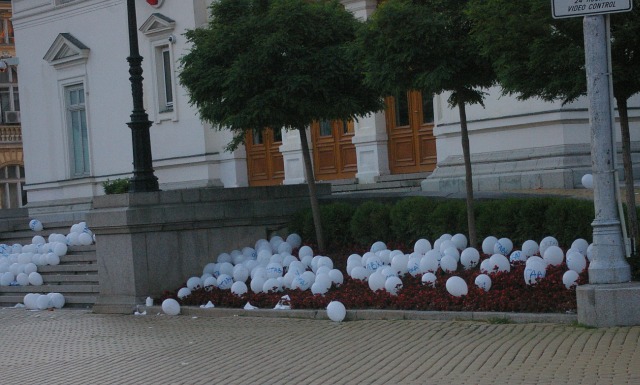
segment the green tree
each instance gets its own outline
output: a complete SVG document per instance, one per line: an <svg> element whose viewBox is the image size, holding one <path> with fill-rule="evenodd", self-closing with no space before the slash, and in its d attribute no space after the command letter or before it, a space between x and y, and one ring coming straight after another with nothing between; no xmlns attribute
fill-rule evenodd
<svg viewBox="0 0 640 385"><path fill-rule="evenodd" d="M383 108L380 96L364 85L362 73L351 55L358 21L336 1L272 0L220 0L211 4L211 18L207 26L188 31L186 35L193 48L181 59L182 68L180 80L187 90L192 104L197 107L201 118L219 128L230 130L235 134L227 149L234 149L243 143L247 130L280 127L299 131L319 250L324 251L324 242L306 129L315 120L345 120L352 119Z"/></svg>
<svg viewBox="0 0 640 385"><path fill-rule="evenodd" d="M481 56L477 44L470 39L472 24L463 11L467 0L388 0L381 5L361 30L359 37L367 82L384 94L393 95L409 90L420 90L429 94L450 92L449 103L451 107L458 107L461 127L461 137L466 176L465 181L469 238L471 246L477 246L473 199L472 175L465 105L483 103L484 94L481 90L494 84L495 75L489 62Z"/></svg>
<svg viewBox="0 0 640 385"><path fill-rule="evenodd" d="M521 100L536 97L549 101L561 99L565 104L587 93L582 18L552 19L551 4L548 0L532 0L525 2L515 2L508 0L470 0L467 13L474 22L472 35L481 48L484 56L492 61L500 84L506 94L515 94ZM635 206L634 181L631 157L628 111L628 99L640 91L640 9L636 6L633 11L609 15L611 19L613 78L613 88L620 119L624 170L626 187L625 194L628 207L627 214L631 237L637 240L639 233Z"/></svg>

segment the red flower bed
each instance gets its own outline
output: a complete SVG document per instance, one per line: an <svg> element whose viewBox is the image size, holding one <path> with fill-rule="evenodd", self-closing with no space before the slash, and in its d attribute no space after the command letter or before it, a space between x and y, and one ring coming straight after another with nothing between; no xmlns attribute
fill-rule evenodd
<svg viewBox="0 0 640 385"><path fill-rule="evenodd" d="M388 309L411 310L466 311L524 312L574 312L576 308L576 295L575 286L567 290L562 281L563 274L568 270L566 264L547 267L546 276L534 285L527 285L524 280L524 262L519 262L511 266L511 271L490 274L492 282L491 289L487 292L475 285L475 278L481 273L478 268L465 270L461 267L454 274L445 274L440 270L436 273L437 279L435 289L422 284L420 274L414 277L408 274L402 277L403 286L395 297L384 290L371 291L367 282L353 279L345 273L346 256L339 258L333 258L335 267L344 272L344 283L338 287L333 286L325 295L313 295L310 290L302 291L297 289L274 293L248 293L241 296L234 295L231 291L214 288L207 290L203 288L192 291L191 295L178 300L176 292L165 292L162 299L175 297L182 305L193 306L200 306L210 301L217 307L241 308L248 302L259 308L273 309L284 294L289 295L292 309L325 309L329 302L334 300L342 302L347 309ZM465 279L469 290L466 296L456 297L449 294L445 286L448 278L455 275ZM588 282L586 269L580 276L578 283L583 284Z"/></svg>

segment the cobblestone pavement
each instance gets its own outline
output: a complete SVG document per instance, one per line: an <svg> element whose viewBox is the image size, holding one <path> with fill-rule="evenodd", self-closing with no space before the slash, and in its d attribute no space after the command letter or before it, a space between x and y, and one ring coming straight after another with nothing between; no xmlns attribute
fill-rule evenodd
<svg viewBox="0 0 640 385"><path fill-rule="evenodd" d="M640 327L624 327L592 329L571 325L549 324L494 324L476 321L372 320L337 323L326 320L245 317L208 317L152 315L97 315L84 310L31 311L7 308L0 310L0 384L11 384L309 384L640 384Z"/></svg>

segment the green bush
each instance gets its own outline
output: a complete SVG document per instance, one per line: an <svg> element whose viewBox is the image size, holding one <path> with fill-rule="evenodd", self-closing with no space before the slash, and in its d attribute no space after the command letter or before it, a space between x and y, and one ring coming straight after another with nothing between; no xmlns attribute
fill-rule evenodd
<svg viewBox="0 0 640 385"><path fill-rule="evenodd" d="M423 238L433 238L434 231L428 226L430 225L429 218L433 213L438 201L425 197L410 197L401 200L391 207L390 214L392 233L396 241L406 244L412 244L417 240Z"/></svg>
<svg viewBox="0 0 640 385"><path fill-rule="evenodd" d="M108 179L108 180L103 182L102 184L105 194L109 195L110 194L117 194L126 193L129 191L130 181L128 178L119 178L112 181Z"/></svg>
<svg viewBox="0 0 640 385"><path fill-rule="evenodd" d="M392 204L385 204L375 201L368 201L356 207L345 203L333 203L321 206L321 213L327 246L333 248L345 248L357 243L363 246L370 246L374 241L395 242L411 245L418 239L425 238L433 242L442 234L468 233L467 226L466 204L464 200L423 197L412 197L399 200ZM557 238L561 246L569 247L576 238L592 239L592 224L594 217L594 207L591 201L566 198L548 197L477 200L475 204L476 224L479 244L486 236L507 237L513 241L514 247L518 248L525 240L532 239L538 242L544 237L550 235ZM297 232L307 242L316 243L315 234L310 208L293 215L289 228L290 232ZM640 260L633 266L640 266Z"/></svg>
<svg viewBox="0 0 640 385"><path fill-rule="evenodd" d="M350 224L355 208L351 205L339 202L322 205L320 208L320 214L326 247L333 248L339 248L353 243L353 238L350 231ZM306 243L317 244L317 240L312 212L310 208L299 211L293 216L288 225L289 232L299 234Z"/></svg>
<svg viewBox="0 0 640 385"><path fill-rule="evenodd" d="M392 234L391 229L390 205L374 201L368 201L358 206L351 220L350 226L354 241L363 246L368 246L377 241L389 242Z"/></svg>

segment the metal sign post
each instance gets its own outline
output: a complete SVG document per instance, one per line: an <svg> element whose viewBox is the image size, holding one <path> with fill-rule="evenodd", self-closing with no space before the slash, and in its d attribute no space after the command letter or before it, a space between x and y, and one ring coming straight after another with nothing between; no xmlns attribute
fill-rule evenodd
<svg viewBox="0 0 640 385"><path fill-rule="evenodd" d="M615 163L616 151L614 131L614 118L612 84L612 68L610 58L610 36L608 32L609 25L605 20L609 13L630 11L632 7L631 0L552 0L552 12L554 18L559 18L584 16L583 24L585 52L585 62L591 133L591 150L594 192L595 219L592 224L594 249L589 269L589 283L594 284L603 284L629 282L631 278L630 267L625 258L627 251L626 240L620 220L623 213L619 213L616 201L618 187Z"/></svg>

